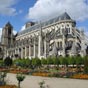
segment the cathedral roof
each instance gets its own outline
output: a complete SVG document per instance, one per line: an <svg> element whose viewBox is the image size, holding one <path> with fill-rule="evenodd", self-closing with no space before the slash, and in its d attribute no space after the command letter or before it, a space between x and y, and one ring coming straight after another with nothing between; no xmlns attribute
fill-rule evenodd
<svg viewBox="0 0 88 88"><path fill-rule="evenodd" d="M20 35L21 35L28 32L33 30L38 29L41 27L47 26L52 24L56 22L66 20L64 21L69 20L73 21L69 15L65 12L66 13L64 13L61 15L57 17L56 17L44 22L38 23L30 27L29 27L22 31L17 34Z"/></svg>
<svg viewBox="0 0 88 88"><path fill-rule="evenodd" d="M60 18L62 19L60 20L71 20L71 17L65 12L66 13L62 14Z"/></svg>

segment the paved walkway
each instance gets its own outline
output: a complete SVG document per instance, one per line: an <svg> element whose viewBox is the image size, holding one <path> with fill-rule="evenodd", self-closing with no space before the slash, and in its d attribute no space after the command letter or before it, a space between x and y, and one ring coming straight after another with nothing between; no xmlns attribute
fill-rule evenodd
<svg viewBox="0 0 88 88"><path fill-rule="evenodd" d="M26 76L25 80L21 83L21 88L39 88L39 82L43 81L44 80L45 81L45 85L49 85L48 86L47 88L88 88L88 80L83 80L71 79L57 78L52 78L44 77L30 76ZM14 74L8 74L6 79L7 81L7 83L12 84L18 85L17 84L16 75Z"/></svg>

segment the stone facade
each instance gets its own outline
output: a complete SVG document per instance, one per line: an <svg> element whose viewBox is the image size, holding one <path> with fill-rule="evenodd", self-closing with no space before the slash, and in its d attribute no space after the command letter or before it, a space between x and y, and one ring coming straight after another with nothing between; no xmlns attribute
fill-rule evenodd
<svg viewBox="0 0 88 88"><path fill-rule="evenodd" d="M4 53L4 45L0 43L0 60L3 59Z"/></svg>
<svg viewBox="0 0 88 88"><path fill-rule="evenodd" d="M49 56L57 56L76 55L80 55L84 56L88 53L86 53L86 48L88 43L84 42L84 36L85 36L83 31L78 30L76 27L76 23L74 20L73 21L69 15L66 12L62 14L62 15L55 18L51 19L47 21L38 23L30 22L26 24L25 30L22 31L17 34L18 35L14 37L12 31L12 25L9 29L9 27L5 26L5 28L3 28L2 39L2 43L6 46L4 51L5 53L5 57L8 56L24 58L33 58L37 57L41 58L43 57L45 58ZM10 36L6 31L7 29L10 31ZM6 33L7 33L8 36L6 37L5 38ZM10 28L11 30L9 30Z"/></svg>
<svg viewBox="0 0 88 88"><path fill-rule="evenodd" d="M6 53L9 52L7 50L12 47L14 47L15 40L15 36L13 34L13 29L12 25L8 22L3 28L2 32L1 41L1 47L3 48L1 48L4 54L3 58L4 57L8 57L6 56L10 54ZM0 52L0 54L1 54L1 53Z"/></svg>

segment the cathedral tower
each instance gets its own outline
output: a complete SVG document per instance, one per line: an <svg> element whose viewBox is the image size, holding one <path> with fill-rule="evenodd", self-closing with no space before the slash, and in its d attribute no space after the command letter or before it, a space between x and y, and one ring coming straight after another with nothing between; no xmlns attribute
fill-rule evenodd
<svg viewBox="0 0 88 88"><path fill-rule="evenodd" d="M10 46L13 45L14 36L13 35L13 29L12 25L8 22L4 27L2 31L1 42L6 48L12 47Z"/></svg>

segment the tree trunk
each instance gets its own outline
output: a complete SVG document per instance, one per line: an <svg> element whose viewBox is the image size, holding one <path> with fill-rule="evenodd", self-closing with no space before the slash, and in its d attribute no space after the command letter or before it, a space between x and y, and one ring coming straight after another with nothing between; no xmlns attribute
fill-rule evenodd
<svg viewBox="0 0 88 88"><path fill-rule="evenodd" d="M18 88L20 88L20 81L18 81Z"/></svg>

